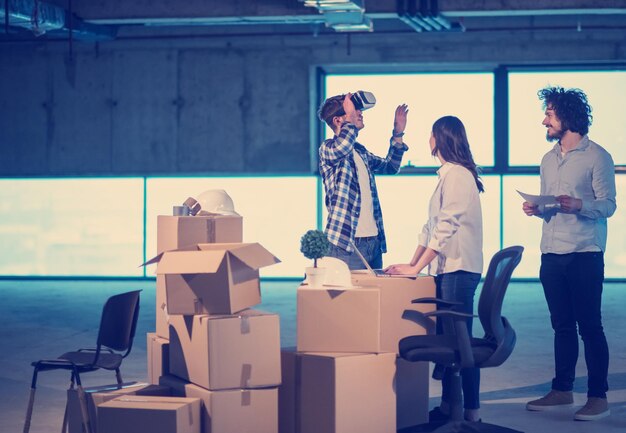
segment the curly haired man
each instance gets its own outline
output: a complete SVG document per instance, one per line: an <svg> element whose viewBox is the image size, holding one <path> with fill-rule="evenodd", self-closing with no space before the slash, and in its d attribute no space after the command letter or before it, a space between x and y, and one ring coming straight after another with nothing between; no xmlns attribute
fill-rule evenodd
<svg viewBox="0 0 626 433"><path fill-rule="evenodd" d="M540 167L541 195L556 195L557 204L541 206L527 202L523 203L523 211L529 216L537 216L543 219L540 278L549 309L554 338L555 375L550 392L544 397L528 402L526 408L532 412L573 405L573 386L579 347L578 331L582 337L588 374L587 403L575 413L574 419L584 421L598 420L610 414L607 400L609 352L601 317L601 303L604 275L604 254L607 238L607 220L616 210L615 170L611 155L602 147L588 138L587 133L592 120L591 109L584 92L578 89L564 89L560 87L547 87L538 92L545 109L545 117L542 123L547 129L547 140L557 142L543 158Z"/></svg>

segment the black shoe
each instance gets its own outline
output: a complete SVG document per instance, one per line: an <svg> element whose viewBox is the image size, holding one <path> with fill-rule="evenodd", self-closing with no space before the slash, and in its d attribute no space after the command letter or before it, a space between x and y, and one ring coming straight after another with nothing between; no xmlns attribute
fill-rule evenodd
<svg viewBox="0 0 626 433"><path fill-rule="evenodd" d="M429 412L429 422L445 421L449 420L450 416L446 414L445 414L441 411L440 407L436 407L430 411Z"/></svg>

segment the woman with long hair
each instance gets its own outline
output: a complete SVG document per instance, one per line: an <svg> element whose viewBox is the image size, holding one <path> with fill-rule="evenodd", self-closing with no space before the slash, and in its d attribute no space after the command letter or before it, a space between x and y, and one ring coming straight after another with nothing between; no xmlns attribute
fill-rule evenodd
<svg viewBox="0 0 626 433"><path fill-rule="evenodd" d="M463 302L451 310L472 314L474 297L483 270L482 239L482 215L479 194L484 191L477 167L473 159L464 125L456 116L446 116L437 120L433 125L429 142L432 155L442 163L438 171L439 181L429 203L429 217L418 238L418 245L410 263L391 265L385 269L386 273L416 275L427 266L435 278L437 297L449 301ZM480 374L478 368L461 369L465 420L479 421L479 392ZM449 417L449 406L451 373L445 370L442 379L442 397L440 406L430 411L430 421L443 420ZM469 317L468 327L471 337L472 321ZM437 321L437 332L441 333L441 321ZM439 375L437 366L434 376Z"/></svg>

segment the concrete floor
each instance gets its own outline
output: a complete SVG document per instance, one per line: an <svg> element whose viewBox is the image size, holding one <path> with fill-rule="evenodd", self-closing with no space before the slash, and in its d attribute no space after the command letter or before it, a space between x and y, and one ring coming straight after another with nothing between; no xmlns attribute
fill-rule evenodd
<svg viewBox="0 0 626 433"><path fill-rule="evenodd" d="M122 366L123 379L143 381L146 377L146 333L154 330L155 293L154 282L104 281L18 281L0 280L0 341L4 342L0 356L0 432L22 432L32 372L31 361L59 355L65 351L94 345L102 304L111 294L142 288L141 309L134 349ZM572 420L573 408L546 413L531 413L524 409L525 402L549 391L552 374L552 337L547 310L540 285L536 283L512 283L506 298L503 311L517 331L518 341L514 354L501 367L483 370L481 387L482 417L484 421L502 425L529 433L550 433L555 431L572 433L587 432L617 433L626 431L626 330L623 319L623 309L626 299L625 284L606 283L604 298L604 323L611 353L611 362L609 374L611 416L597 422L577 422ZM51 372L40 375L31 433L60 432L66 388L70 379L62 372ZM280 314L282 346L295 346L296 282L264 282L262 286L263 303L258 308ZM586 373L581 351L575 387L575 403L582 405L586 398ZM83 381L85 386L114 383L114 375L108 372L86 374ZM440 382L431 382L430 406L436 405L440 394Z"/></svg>

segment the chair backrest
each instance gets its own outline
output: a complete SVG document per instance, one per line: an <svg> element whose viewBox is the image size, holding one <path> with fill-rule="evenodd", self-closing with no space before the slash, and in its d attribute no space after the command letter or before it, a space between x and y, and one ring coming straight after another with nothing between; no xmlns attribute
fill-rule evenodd
<svg viewBox="0 0 626 433"><path fill-rule="evenodd" d="M521 260L524 248L520 246L511 246L496 253L491 260L484 282L478 305L478 314L485 333L485 338L494 341L498 346L494 357L485 366L495 366L503 362L511 353L515 344L515 334L506 318L501 315L503 300L513 272Z"/></svg>
<svg viewBox="0 0 626 433"><path fill-rule="evenodd" d="M98 351L103 346L118 352L126 352L122 355L125 357L130 353L134 339L139 312L139 295L142 290L137 290L112 296L108 299L103 308L98 337Z"/></svg>

